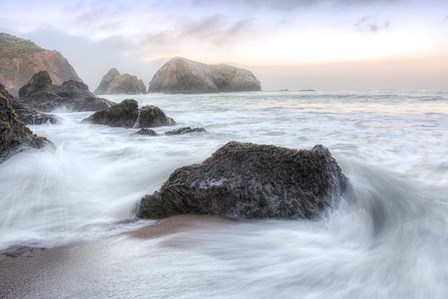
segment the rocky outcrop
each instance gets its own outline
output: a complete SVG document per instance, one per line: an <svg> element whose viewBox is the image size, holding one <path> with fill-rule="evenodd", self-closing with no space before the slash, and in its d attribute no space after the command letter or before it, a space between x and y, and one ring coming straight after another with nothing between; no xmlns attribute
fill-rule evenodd
<svg viewBox="0 0 448 299"><path fill-rule="evenodd" d="M126 73L121 75L116 68L111 68L103 77L98 87L94 92L96 94L125 94L129 95L138 94L146 94L146 88L143 81L135 76L130 75Z"/></svg>
<svg viewBox="0 0 448 299"><path fill-rule="evenodd" d="M107 109L99 111L84 120L90 122L97 124L108 125L114 127L137 128L141 128L165 126L171 126L177 123L171 118L167 117L163 111L158 107L151 105L138 108L138 101L131 99L127 99L118 104Z"/></svg>
<svg viewBox="0 0 448 299"><path fill-rule="evenodd" d="M96 97L94 94L89 91L88 86L83 83L71 80L63 82L62 85L53 85L49 74L45 71L41 71L33 76L30 81L19 90L20 102L25 106L40 111L44 111L48 112L57 109L66 109L72 111L96 111L108 108L115 104L108 100Z"/></svg>
<svg viewBox="0 0 448 299"><path fill-rule="evenodd" d="M29 108L25 106L10 94L9 94L2 83L0 83L0 93L7 99L8 99L11 106L15 111L22 122L27 125L37 125L50 123L53 124L57 123L58 119L56 116L49 114L41 113L33 109Z"/></svg>
<svg viewBox="0 0 448 299"><path fill-rule="evenodd" d="M26 127L24 123L20 121L19 117L11 106L8 99L1 94L0 95L0 162L4 161L8 157L27 148L40 148L48 144L51 144L46 138L35 135L30 129Z"/></svg>
<svg viewBox="0 0 448 299"><path fill-rule="evenodd" d="M0 82L4 83L6 87L13 95L17 95L18 89L22 86L36 73L40 71L47 71L55 84L60 85L65 81L72 80L82 82L66 58L56 51L43 49L31 41L23 39L4 33L0 33Z"/></svg>
<svg viewBox="0 0 448 299"><path fill-rule="evenodd" d="M196 164L180 168L174 171L160 189L152 195L146 195L141 201L137 211L137 216L144 218L161 218L179 214L208 214L236 218L302 218L309 219L317 217L328 207L333 207L346 188L347 180L329 150L322 145L318 145L310 150L300 150L290 149L269 145L259 145L248 143L230 142L217 150L210 158L200 164Z"/></svg>
<svg viewBox="0 0 448 299"><path fill-rule="evenodd" d="M157 133L153 130L147 128L143 128L134 133L134 135L151 136L157 136Z"/></svg>
<svg viewBox="0 0 448 299"><path fill-rule="evenodd" d="M174 130L168 131L164 134L169 135L181 135L191 133L206 133L207 131L203 128L196 128L186 127L182 127Z"/></svg>
<svg viewBox="0 0 448 299"><path fill-rule="evenodd" d="M13 99L10 103L11 107L15 110L19 117L19 118L24 124L29 125L55 124L60 120L57 116L50 114L42 113L30 108L24 106L22 102Z"/></svg>
<svg viewBox="0 0 448 299"><path fill-rule="evenodd" d="M191 94L202 93L232 92L251 91L261 91L261 84L250 71L223 64L215 65L209 65L178 57L170 60L157 71L149 84L148 92L179 93Z"/></svg>

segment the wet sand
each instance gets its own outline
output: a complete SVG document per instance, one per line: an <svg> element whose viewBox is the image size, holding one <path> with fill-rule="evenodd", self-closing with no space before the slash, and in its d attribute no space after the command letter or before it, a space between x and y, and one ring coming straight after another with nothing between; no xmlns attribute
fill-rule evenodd
<svg viewBox="0 0 448 299"><path fill-rule="evenodd" d="M222 262L204 252L182 246L182 238L178 239L177 235L185 231L224 225L232 225L231 221L215 217L185 215L171 217L129 233L109 237L104 239L42 250L38 249L27 251L16 257L0 255L0 298L102 298L106 297L119 298L156 298L165 297L188 298L208 297L216 294L223 284L233 283L222 270ZM204 262L209 266L204 268Z"/></svg>

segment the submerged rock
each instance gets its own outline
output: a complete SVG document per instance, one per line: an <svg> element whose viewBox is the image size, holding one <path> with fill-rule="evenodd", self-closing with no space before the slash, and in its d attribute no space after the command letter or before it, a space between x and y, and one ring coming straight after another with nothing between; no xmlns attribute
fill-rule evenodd
<svg viewBox="0 0 448 299"><path fill-rule="evenodd" d="M208 214L236 218L301 218L310 219L318 216L328 207L333 207L346 188L347 179L342 173L337 163L327 148L321 145L316 146L310 150L301 150L289 149L271 145L258 145L249 143L229 142L218 150L209 158L200 164L182 167L174 171L160 189L152 195L146 195L141 201L137 211L137 216L143 218L161 218L179 214Z"/></svg>
<svg viewBox="0 0 448 299"><path fill-rule="evenodd" d="M179 57L170 60L157 71L149 84L148 92L181 93L191 94L202 93L230 92L249 91L261 91L261 85L251 71L223 64L215 65L209 65Z"/></svg>
<svg viewBox="0 0 448 299"><path fill-rule="evenodd" d="M166 126L171 126L177 123L171 118L167 117L163 111L159 107L151 105L142 107L140 110L138 107L138 101L131 99L127 99L118 104L107 109L99 111L84 120L97 124L109 125L113 127L140 128Z"/></svg>
<svg viewBox="0 0 448 299"><path fill-rule="evenodd" d="M18 115L20 120L27 125L37 125L50 123L54 124L59 120L56 116L49 114L41 113L33 109L27 107L22 103L20 102L10 94L9 94L2 83L0 83L0 92L9 102L11 106L15 111Z"/></svg>
<svg viewBox="0 0 448 299"><path fill-rule="evenodd" d="M126 73L122 74L115 68L111 68L103 77L98 87L94 92L96 94L129 94L127 95L136 94L146 94L146 88L143 81L135 76Z"/></svg>
<svg viewBox="0 0 448 299"><path fill-rule="evenodd" d="M88 90L88 86L83 83L71 80L63 82L62 85L53 85L49 74L45 71L41 71L33 76L31 80L19 90L20 101L24 106L35 109L39 111L52 111L56 109L67 109L73 111L96 111L107 108L115 104L108 100L96 97L95 95Z"/></svg>
<svg viewBox="0 0 448 299"><path fill-rule="evenodd" d="M168 131L164 134L169 135L181 135L191 133L201 133L208 132L203 128L195 128L187 127L183 127L174 130Z"/></svg>
<svg viewBox="0 0 448 299"><path fill-rule="evenodd" d="M134 133L135 135L152 136L157 136L157 133L153 130L147 128L143 128Z"/></svg>
<svg viewBox="0 0 448 299"><path fill-rule="evenodd" d="M45 138L37 136L28 128L25 125L19 118L15 111L10 104L8 99L1 94L0 95L0 162L6 159L10 156L26 148L39 148L52 143Z"/></svg>

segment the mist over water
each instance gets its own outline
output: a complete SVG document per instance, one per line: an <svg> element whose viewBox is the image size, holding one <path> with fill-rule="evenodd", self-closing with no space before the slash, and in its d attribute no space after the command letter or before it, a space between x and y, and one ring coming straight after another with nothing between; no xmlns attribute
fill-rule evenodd
<svg viewBox="0 0 448 299"><path fill-rule="evenodd" d="M30 126L34 132L47 137L55 143L56 149L32 150L20 153L0 165L0 249L19 244L50 246L70 241L95 238L145 225L153 221L126 222L131 218L134 206L142 196L157 190L173 170L181 166L202 161L220 146L231 140L279 145L292 148L309 148L319 143L329 148L350 180L350 188L338 208L316 221L289 221L271 220L234 222L178 233L155 245L175 252L179 249L204 254L221 265L218 269L208 262L197 266L197 272L220 271L219 282L207 297L234 298L444 298L448 297L448 140L448 90L414 91L332 92L270 92L206 95L168 95L152 94L133 97L142 105L151 104L159 107L182 126L203 127L210 133L151 137L130 135L138 129L127 129L80 123L92 113L55 113L63 120L57 125ZM191 264L179 263L175 270L179 277L191 271ZM180 286L176 278L172 277L168 289ZM129 274L120 283L131 284L134 278ZM187 290L177 296L188 298L194 290ZM109 96L112 101L120 102L125 96ZM173 128L154 128L159 134Z"/></svg>

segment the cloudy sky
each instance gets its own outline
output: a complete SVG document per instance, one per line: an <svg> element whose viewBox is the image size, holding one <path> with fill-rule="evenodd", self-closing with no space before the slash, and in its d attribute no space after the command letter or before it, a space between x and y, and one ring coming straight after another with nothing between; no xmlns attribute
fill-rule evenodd
<svg viewBox="0 0 448 299"><path fill-rule="evenodd" d="M264 89L308 89L435 88L448 88L448 1L444 0L209 0L162 0L156 1L118 0L98 1L78 0L67 1L55 0L0 0L0 31L31 39L41 46L59 51L68 58L79 74L92 89L96 88L102 75L111 67L117 67L120 71L139 75L147 84L156 70L171 57L181 56L207 63L227 63L248 68L253 71L262 82Z"/></svg>

